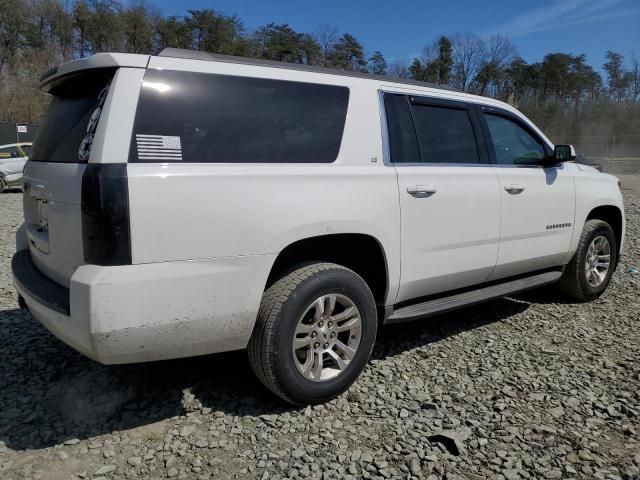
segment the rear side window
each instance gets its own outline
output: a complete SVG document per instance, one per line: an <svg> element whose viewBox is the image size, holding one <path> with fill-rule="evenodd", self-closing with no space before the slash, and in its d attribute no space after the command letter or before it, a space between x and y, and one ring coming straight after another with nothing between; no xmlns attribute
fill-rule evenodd
<svg viewBox="0 0 640 480"><path fill-rule="evenodd" d="M349 89L344 87L265 79L161 70L148 70L145 76L135 120L130 155L130 162L297 163L329 163L335 161L339 152L348 107Z"/></svg>
<svg viewBox="0 0 640 480"><path fill-rule="evenodd" d="M479 163L479 155L473 128L469 114L466 109L445 107L421 104L413 104L412 109L418 139L424 162L429 163L447 163L460 164Z"/></svg>
<svg viewBox="0 0 640 480"><path fill-rule="evenodd" d="M415 163L421 161L416 135L407 98L403 95L385 94L384 98L389 138L389 146L392 163Z"/></svg>
<svg viewBox="0 0 640 480"><path fill-rule="evenodd" d="M93 72L87 72L67 80L50 91L52 98L47 112L39 128L33 144L30 160L35 161L72 163L77 162L87 162L102 109L114 71L110 69Z"/></svg>

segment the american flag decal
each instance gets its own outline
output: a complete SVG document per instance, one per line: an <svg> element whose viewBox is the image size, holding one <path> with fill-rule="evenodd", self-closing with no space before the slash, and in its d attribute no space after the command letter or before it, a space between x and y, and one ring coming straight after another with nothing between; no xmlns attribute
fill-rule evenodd
<svg viewBox="0 0 640 480"><path fill-rule="evenodd" d="M140 160L147 161L158 161L162 162L173 161L182 161L182 155L181 142L179 136L150 135L136 134L137 153Z"/></svg>

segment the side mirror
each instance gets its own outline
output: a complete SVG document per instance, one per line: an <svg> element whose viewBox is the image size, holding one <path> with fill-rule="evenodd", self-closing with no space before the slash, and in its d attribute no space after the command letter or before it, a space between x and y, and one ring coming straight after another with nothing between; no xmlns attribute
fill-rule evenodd
<svg viewBox="0 0 640 480"><path fill-rule="evenodd" d="M557 162L561 162L572 161L576 159L576 155L574 147L571 145L555 145L554 150L554 154L553 159Z"/></svg>

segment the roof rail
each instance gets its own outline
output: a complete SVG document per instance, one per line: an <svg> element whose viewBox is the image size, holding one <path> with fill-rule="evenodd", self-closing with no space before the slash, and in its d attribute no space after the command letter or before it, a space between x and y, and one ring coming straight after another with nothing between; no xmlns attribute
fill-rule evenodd
<svg viewBox="0 0 640 480"><path fill-rule="evenodd" d="M253 58L217 54L201 51L173 48L165 48L156 55L162 57L180 58L207 61L213 61L246 65L262 66L326 74L341 76L352 77L387 82L425 87L453 91L459 91L458 89L448 86L429 83L415 80L403 79L386 75L378 75L360 72L341 70L311 65L300 64Z"/></svg>

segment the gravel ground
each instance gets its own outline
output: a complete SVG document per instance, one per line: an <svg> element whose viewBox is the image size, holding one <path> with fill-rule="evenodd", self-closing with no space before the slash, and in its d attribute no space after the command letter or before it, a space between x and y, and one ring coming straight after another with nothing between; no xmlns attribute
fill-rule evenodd
<svg viewBox="0 0 640 480"><path fill-rule="evenodd" d="M382 329L370 366L347 394L325 405L299 409L282 404L256 381L242 352L130 366L102 366L78 354L54 338L28 314L18 308L9 273L14 233L21 220L21 197L18 192L0 195L0 478L86 479L163 478L426 478L430 479L539 478L640 479L640 274L631 273L630 266L640 266L640 183L631 177L626 193L628 228L626 250L609 292L593 304L569 304L551 290L534 292L437 317L428 321Z"/></svg>

